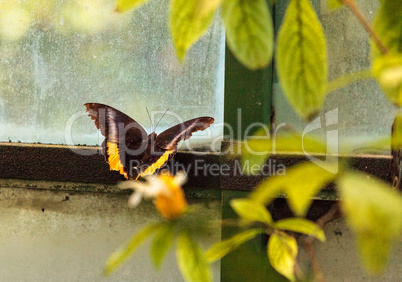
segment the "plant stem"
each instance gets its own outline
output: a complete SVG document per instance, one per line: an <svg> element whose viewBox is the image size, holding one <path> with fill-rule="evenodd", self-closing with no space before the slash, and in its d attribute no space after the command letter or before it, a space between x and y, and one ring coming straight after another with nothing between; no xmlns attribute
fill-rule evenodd
<svg viewBox="0 0 402 282"><path fill-rule="evenodd" d="M335 203L335 204L331 206L327 213L326 213L316 221L316 225L317 224L322 228L330 221L331 221L337 217L338 216L339 218L339 207L337 203Z"/></svg>
<svg viewBox="0 0 402 282"><path fill-rule="evenodd" d="M297 279L297 280L302 281L306 280L305 279L305 277L304 277L302 272L300 266L297 261L295 261L294 272Z"/></svg>
<svg viewBox="0 0 402 282"><path fill-rule="evenodd" d="M317 259L315 249L311 240L304 240L304 244L303 246L305 249L309 258L314 274L315 280L318 282L325 282L325 278L324 277L323 272Z"/></svg>
<svg viewBox="0 0 402 282"><path fill-rule="evenodd" d="M304 237L303 244L303 246L305 249L309 258L310 262L314 272L315 280L319 282L324 282L325 280L323 273L316 255L315 249L313 243L314 237L310 236L306 236L308 237ZM338 204L335 204L329 209L330 210L326 213L316 221L316 224L322 228L326 225L325 224L332 220L337 216L339 209Z"/></svg>
<svg viewBox="0 0 402 282"><path fill-rule="evenodd" d="M383 54L389 54L389 51L380 39L378 35L376 34L367 20L357 6L354 0L341 0L342 3L349 7L352 12L360 22L366 30L377 45L380 50Z"/></svg>
<svg viewBox="0 0 402 282"><path fill-rule="evenodd" d="M327 87L327 93L330 93L341 88L346 86L352 83L370 79L373 79L373 77L370 70L362 70L343 75L333 80L328 82Z"/></svg>

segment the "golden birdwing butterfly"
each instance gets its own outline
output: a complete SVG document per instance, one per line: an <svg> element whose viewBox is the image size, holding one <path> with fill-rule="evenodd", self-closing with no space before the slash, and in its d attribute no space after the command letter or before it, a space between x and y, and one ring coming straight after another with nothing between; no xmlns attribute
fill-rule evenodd
<svg viewBox="0 0 402 282"><path fill-rule="evenodd" d="M102 144L102 151L111 170L117 170L128 179L136 179L141 176L152 174L157 170L165 165L174 155L177 151L177 146L179 142L190 138L194 132L207 129L214 122L214 118L210 117L200 117L183 122L172 127L157 135L154 131L148 135L142 126L127 115L112 107L103 104L95 103L86 103L85 106L89 117L94 120L96 126L105 138Z"/></svg>

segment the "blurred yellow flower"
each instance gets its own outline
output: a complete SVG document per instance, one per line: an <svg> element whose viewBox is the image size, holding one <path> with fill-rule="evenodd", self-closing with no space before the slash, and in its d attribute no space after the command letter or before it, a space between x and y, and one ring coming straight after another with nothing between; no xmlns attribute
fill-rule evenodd
<svg viewBox="0 0 402 282"><path fill-rule="evenodd" d="M154 204L161 215L165 218L170 219L174 219L179 217L186 212L188 206L181 186L187 179L185 172L180 171L174 176L169 173L164 172L156 176L145 176L146 182L134 180L126 181L119 184L119 188L124 189L131 189L135 191L130 197L128 202L130 206L135 207L141 202L142 198L147 199L154 199Z"/></svg>
<svg viewBox="0 0 402 282"><path fill-rule="evenodd" d="M168 174L161 174L159 177L161 181L165 183L169 193L160 193L155 200L155 205L157 209L161 214L165 218L173 219L178 217L184 213L187 209L187 203L184 196L184 193L180 185L183 178L179 178L182 180L177 181L177 175L174 177Z"/></svg>

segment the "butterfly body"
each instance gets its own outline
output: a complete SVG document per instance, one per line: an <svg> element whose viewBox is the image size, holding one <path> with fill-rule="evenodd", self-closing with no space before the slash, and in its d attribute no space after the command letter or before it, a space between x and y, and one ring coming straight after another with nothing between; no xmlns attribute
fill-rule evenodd
<svg viewBox="0 0 402 282"><path fill-rule="evenodd" d="M105 140L102 144L102 150L106 161L109 165L111 170L117 170L128 179L136 179L140 176L152 174L165 165L174 155L177 151L177 146L180 141L188 139L194 132L208 128L215 120L211 117L199 117L176 125L164 131L158 135L154 132L147 135L146 131L140 125L127 115L107 105L95 103L87 103L86 106L88 114L95 122L95 124L105 138Z"/></svg>

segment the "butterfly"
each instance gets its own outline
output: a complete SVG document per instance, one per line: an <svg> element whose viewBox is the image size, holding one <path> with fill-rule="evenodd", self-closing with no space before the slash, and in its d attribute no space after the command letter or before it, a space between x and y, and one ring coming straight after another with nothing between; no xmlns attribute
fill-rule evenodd
<svg viewBox="0 0 402 282"><path fill-rule="evenodd" d="M148 135L143 127L129 116L114 108L103 104L95 103L86 103L85 106L89 117L94 120L96 126L105 138L101 146L106 161L109 165L111 170L119 171L127 179L137 179L141 176L149 175L154 173L163 166L174 156L177 151L177 146L180 141L189 139L194 132L205 130L214 122L214 118L210 117L200 117L183 122L172 127L157 135L154 131Z"/></svg>

